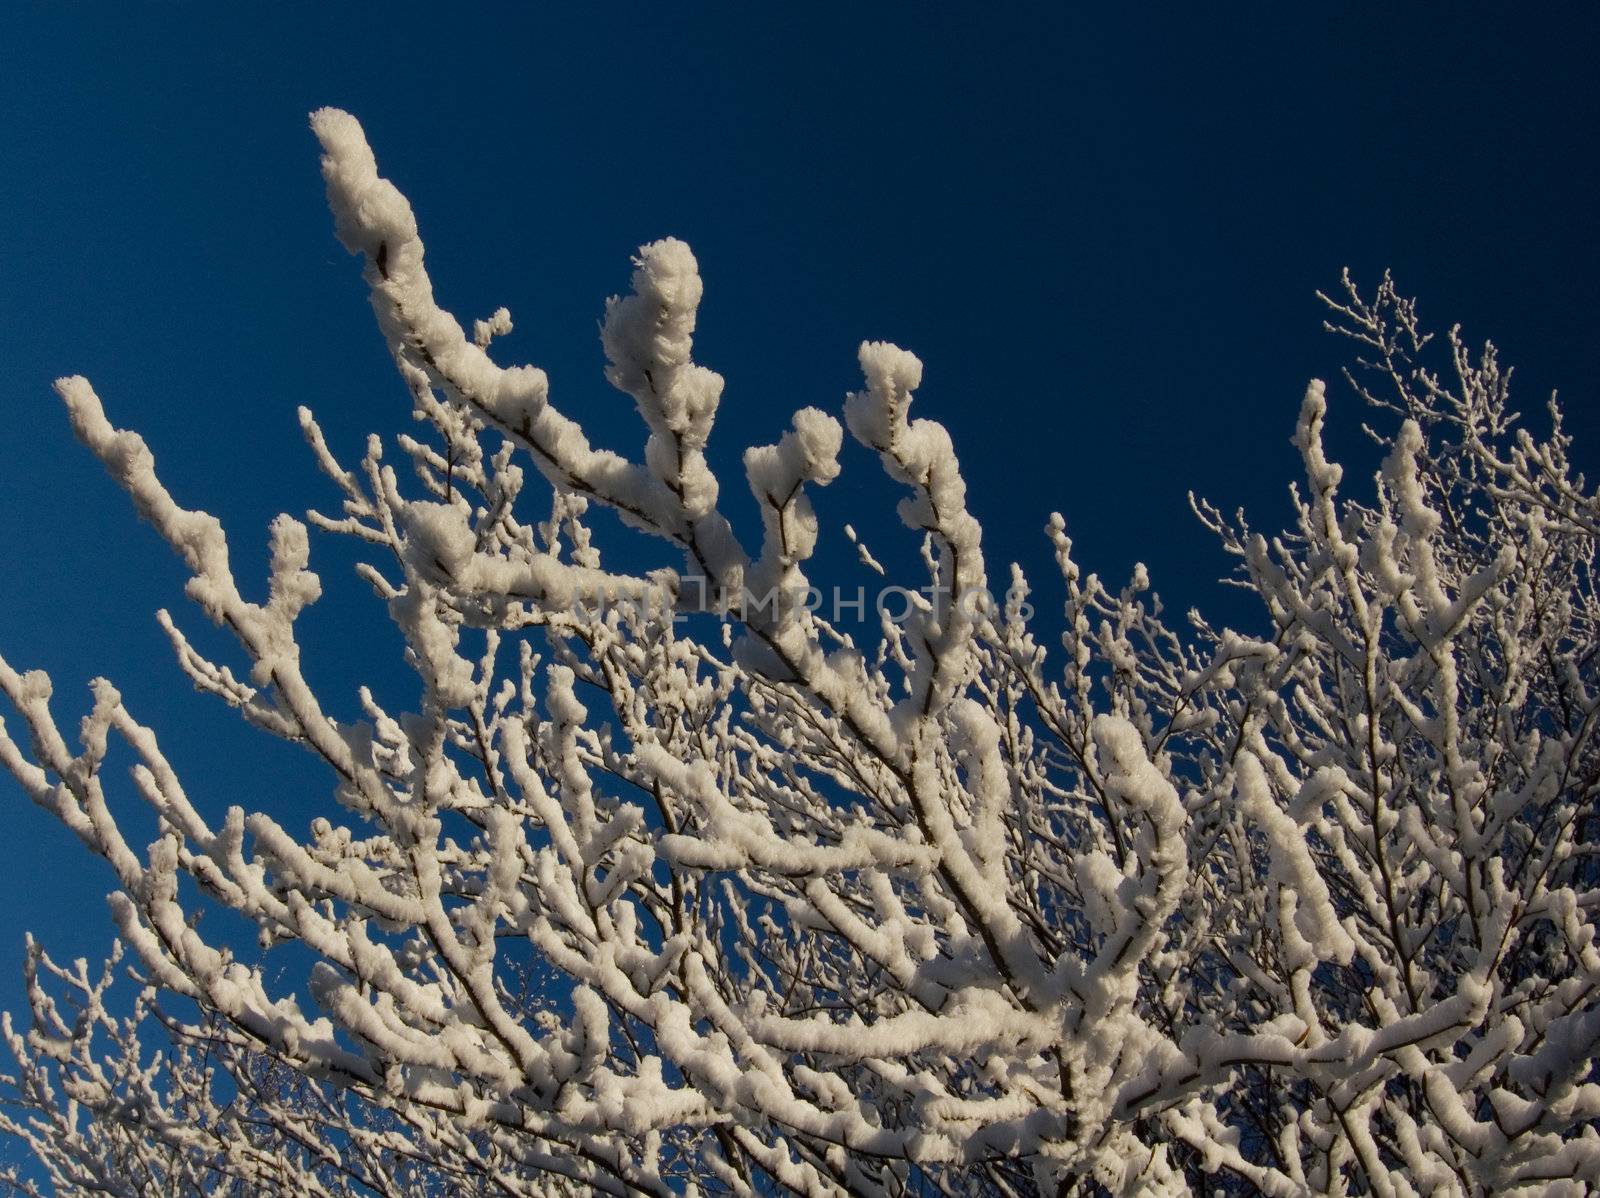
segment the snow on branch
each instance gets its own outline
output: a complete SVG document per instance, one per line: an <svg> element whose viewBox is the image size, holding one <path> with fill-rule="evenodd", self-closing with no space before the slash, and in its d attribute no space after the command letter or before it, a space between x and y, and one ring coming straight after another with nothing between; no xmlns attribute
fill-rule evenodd
<svg viewBox="0 0 1600 1198"><path fill-rule="evenodd" d="M608 381L633 399L644 428L640 459L593 446L536 366L499 366L489 352L509 312L466 326L436 303L414 214L348 114L313 115L338 239L360 257L374 313L425 432L368 441L359 463L341 463L308 410L297 418L337 507L272 523L264 600L246 600L220 523L169 494L142 439L113 425L85 379L58 384L74 429L189 569L188 597L238 642L233 661L211 661L161 612L181 673L262 731L304 747L328 769L328 792L304 831L265 810L203 814L150 730L103 679L76 734L57 723L49 678L0 661L0 765L113 871L120 946L101 972L29 949L27 1018L5 1017L0 1120L59 1193L799 1195L1334 1194L1581 1194L1600 1184L1599 775L1597 497L1573 471L1558 408L1545 438L1514 424L1506 370L1450 333L1438 364L1415 308L1386 278L1370 299L1348 280L1329 321L1362 355L1349 377L1374 410L1383 462L1369 490L1352 486L1323 443L1336 406L1313 381L1294 429L1301 470L1292 527L1273 536L1194 503L1261 611L1247 629L1168 625L1143 565L1120 588L1081 568L1061 515L1046 530L1060 580L1039 586L1015 566L999 603L948 431L909 412L924 369L909 351L868 341L841 416L806 407L742 460L761 525L735 530L707 450L724 380L693 358L703 279L690 248L670 237L638 250L628 295L607 302L601 333ZM882 581L903 602L821 610L816 491L841 475L845 430L878 457L926 576ZM419 685L409 710L388 710L371 692L314 694L300 624L320 593L309 533L346 537ZM616 571L588 517L597 503L664 549L653 569ZM104 769L118 740L135 762L127 787ZM132 996L116 997L124 951L134 962ZM863 564L886 572L846 526Z"/></svg>

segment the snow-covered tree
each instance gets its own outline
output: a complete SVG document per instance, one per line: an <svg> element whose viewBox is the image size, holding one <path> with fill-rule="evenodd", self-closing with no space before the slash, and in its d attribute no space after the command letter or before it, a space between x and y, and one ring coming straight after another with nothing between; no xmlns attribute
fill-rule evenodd
<svg viewBox="0 0 1600 1198"><path fill-rule="evenodd" d="M27 736L0 730L0 761L116 873L113 909L138 996L118 1004L105 971L29 955L30 1025L4 1024L11 1057L0 1127L26 1141L57 1192L133 1194L1174 1194L1583 1194L1600 1187L1600 991L1595 546L1600 504L1570 467L1558 409L1547 437L1514 426L1506 370L1451 332L1436 368L1413 306L1390 283L1329 298L1330 327L1361 347L1352 380L1381 418L1382 467L1367 498L1351 498L1323 448L1324 386L1309 385L1294 438L1305 470L1293 529L1271 538L1197 503L1261 608L1256 633L1166 624L1142 566L1120 590L1081 570L1060 516L1047 527L1060 577L1033 590L1018 568L994 582L946 429L909 414L922 363L888 343L861 346L862 385L836 417L811 407L743 461L763 527L736 531L706 454L723 380L691 356L701 281L690 248L671 238L640 249L629 294L606 305L607 380L634 399L649 436L638 460L595 447L554 402L543 370L493 361L505 310L468 332L435 301L412 211L346 113L313 116L339 240L361 258L378 324L431 437L370 441L361 463L340 463L307 410L300 424L343 510L275 521L266 601L246 599L217 520L177 503L137 434L114 427L86 379L57 384L76 431L192 571L189 598L237 640L244 668L210 660L162 613L179 665L196 686L326 763L336 804L300 832L264 811L205 816L138 717L103 680L73 748L50 712L50 680L0 661L0 686ZM422 691L415 711L386 711L375 695L316 695L306 680L295 620L320 595L306 524L368 548L360 573L402 634ZM821 530L807 492L836 478L845 431L880 457L926 571L844 619L808 572ZM663 543L653 572L618 570L590 536L596 504ZM114 736L136 756L131 788L160 832L141 852L101 767ZM259 932L247 945L193 916L222 907Z"/></svg>

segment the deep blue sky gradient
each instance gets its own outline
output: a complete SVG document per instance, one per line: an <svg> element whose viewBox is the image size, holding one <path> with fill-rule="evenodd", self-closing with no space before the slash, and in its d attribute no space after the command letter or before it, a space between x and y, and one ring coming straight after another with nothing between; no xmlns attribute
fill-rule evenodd
<svg viewBox="0 0 1600 1198"><path fill-rule="evenodd" d="M350 109L417 210L440 297L467 321L507 304L518 325L498 353L547 367L557 400L603 444L634 451L643 439L627 402L604 386L596 325L604 296L625 288L632 249L669 233L695 246L707 284L697 356L729 379L714 445L731 511L754 526L736 462L744 445L775 438L798 405L839 406L862 338L892 338L928 365L918 411L951 427L995 573L1021 560L1048 601L1053 571L1040 529L1050 509L1064 511L1086 566L1119 579L1140 559L1173 605L1239 610L1212 582L1227 565L1185 506L1187 489L1278 523L1297 464L1287 443L1305 380L1344 363L1312 297L1347 265L1370 284L1388 265L1432 320L1500 343L1531 409L1560 387L1587 462L1595 463L1599 267L1594 230L1600 8L1573 6L1533 18L1460 6L1267 6L1068 11L1065 6L477 6L447 16L441 5L106 6L12 3L0 13L0 654L55 675L62 712L81 713L90 676L107 674L162 737L204 810L263 805L297 829L328 804L326 780L293 750L261 743L179 677L151 613L166 605L208 646L226 647L183 607L181 568L73 439L48 384L64 372L90 376L115 421L145 434L175 495L224 519L246 588L260 582L268 520L335 501L300 442L294 408L310 404L347 460L358 456L365 432L403 430L409 406L373 327L356 265L334 242L305 113L327 103ZM24 927L67 954L105 951L107 872L0 778L7 851L0 867L0 1005L16 1006ZM391 634L362 631L378 610L348 570L348 553L321 540L313 548L331 598L305 618L311 663L335 713L353 714L353 684L367 676L403 695ZM851 519L886 560L910 560L877 468L858 450L820 506L833 528ZM1334 444L1359 455L1359 405L1335 388Z"/></svg>

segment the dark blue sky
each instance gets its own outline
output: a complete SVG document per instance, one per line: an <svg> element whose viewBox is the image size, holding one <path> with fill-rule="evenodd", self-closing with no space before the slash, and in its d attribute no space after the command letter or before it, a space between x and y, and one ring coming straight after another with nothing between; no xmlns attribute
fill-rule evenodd
<svg viewBox="0 0 1600 1198"><path fill-rule="evenodd" d="M305 113L330 103L362 119L384 169L414 200L440 295L468 321L507 304L518 322L500 353L549 368L558 401L617 449L643 441L628 405L602 383L596 323L605 296L625 287L633 247L671 233L695 246L707 284L697 356L729 379L713 453L734 496L741 448L776 436L798 405L839 406L861 338L896 339L928 365L919 410L950 425L995 570L1020 559L1047 597L1052 569L1039 529L1051 508L1065 512L1086 566L1120 579L1139 558L1174 604L1217 606L1224 561L1186 510L1187 489L1279 519L1296 462L1287 443L1305 379L1343 364L1312 296L1348 265L1369 282L1389 265L1433 322L1500 343L1531 409L1558 387L1595 463L1599 267L1594 230L1600 9L1577 5L1536 20L1458 6L1344 6L1065 12L1063 6L660 6L473 7L370 5L332 15L311 4L102 6L10 3L0 14L0 649L15 665L50 669L65 713L83 710L86 680L106 673L165 741L206 810L240 802L308 816L326 803L324 780L292 751L260 745L179 679L151 613L183 606L180 568L71 437L49 381L71 371L89 375L116 421L143 431L179 500L224 518L245 580L259 579L268 519L332 500L302 448L293 411L309 403L341 453L356 455L364 432L405 428L408 404L374 330L355 264L334 242ZM4 780L0 784L11 851L0 874L0 1001L14 1006L24 927L65 951L100 955L111 935L101 900L109 877ZM306 621L333 709L348 711L356 677L393 677L389 640L355 635L373 612L340 549L313 548L332 597ZM892 492L859 452L820 508L893 549ZM1335 444L1354 446L1359 406L1335 390Z"/></svg>

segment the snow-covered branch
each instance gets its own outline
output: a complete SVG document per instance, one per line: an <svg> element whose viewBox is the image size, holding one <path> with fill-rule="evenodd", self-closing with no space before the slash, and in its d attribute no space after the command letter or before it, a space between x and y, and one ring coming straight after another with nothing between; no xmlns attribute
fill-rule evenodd
<svg viewBox="0 0 1600 1198"><path fill-rule="evenodd" d="M844 1195L1146 1193L1578 1194L1600 1183L1600 1003L1597 697L1596 497L1572 471L1560 422L1544 440L1512 425L1507 373L1452 335L1437 373L1415 310L1386 279L1370 301L1349 281L1330 324L1361 347L1356 385L1392 427L1371 492L1353 495L1325 448L1326 388L1308 387L1294 434L1303 472L1293 528L1271 537L1196 503L1262 608L1254 631L1167 625L1144 566L1120 589L1081 569L1061 516L1047 526L1060 581L1035 587L1016 566L1000 602L947 430L908 413L924 367L902 348L867 342L842 418L808 407L742 461L761 525L736 530L707 450L723 380L692 356L702 279L689 247L670 238L639 249L628 294L605 306L606 379L633 399L645 429L640 457L593 446L537 367L493 360L508 311L466 327L435 300L414 216L347 113L313 115L338 238L360 257L378 324L428 435L370 439L359 464L342 464L309 411L299 421L339 507L273 522L265 602L246 600L217 520L179 505L138 435L115 428L85 379L58 385L75 430L190 570L189 597L238 642L237 661L212 661L162 612L181 672L263 731L301 746L329 769L331 802L303 834L268 812L202 813L149 729L104 680L75 739L56 723L49 679L0 661L0 764L115 872L114 915L140 979L119 1006L112 978L30 952L30 1027L8 1019L0 1128L23 1140L61 1193ZM896 587L902 614L852 622L816 607L817 493L845 468L844 430L877 456L927 572ZM373 694L313 694L298 620L320 594L307 526L363 548L360 575L401 634L421 691L411 711L388 711ZM652 569L617 571L590 532L591 505L609 508L663 551ZM115 737L137 761L127 796L103 770ZM130 798L160 832L143 851L130 842Z"/></svg>

